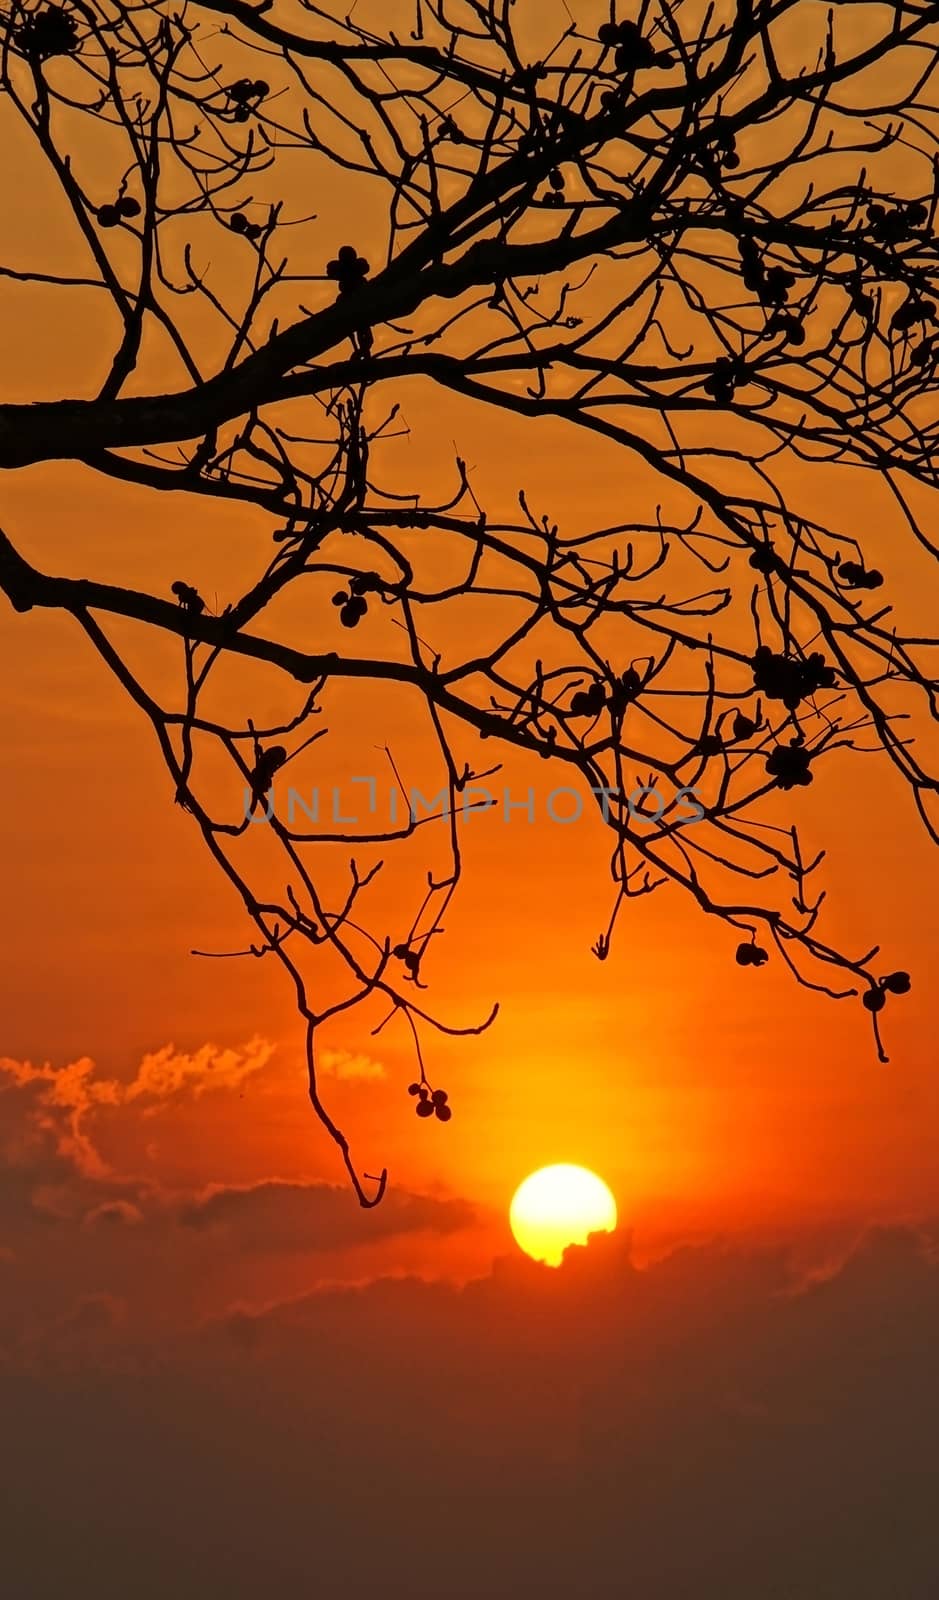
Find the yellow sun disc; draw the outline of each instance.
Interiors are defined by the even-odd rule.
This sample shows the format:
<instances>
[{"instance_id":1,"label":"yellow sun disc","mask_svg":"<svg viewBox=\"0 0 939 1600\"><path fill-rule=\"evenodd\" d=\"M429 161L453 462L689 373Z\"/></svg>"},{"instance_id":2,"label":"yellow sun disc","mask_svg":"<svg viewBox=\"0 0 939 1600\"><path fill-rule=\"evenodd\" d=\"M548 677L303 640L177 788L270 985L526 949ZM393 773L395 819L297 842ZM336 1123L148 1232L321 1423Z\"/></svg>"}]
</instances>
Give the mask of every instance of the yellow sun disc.
<instances>
[{"instance_id":1,"label":"yellow sun disc","mask_svg":"<svg viewBox=\"0 0 939 1600\"><path fill-rule=\"evenodd\" d=\"M517 1243L529 1256L553 1266L560 1265L565 1248L572 1244L584 1245L591 1233L614 1231L617 1223L617 1210L614 1197L607 1185L593 1172L577 1165L559 1164L540 1169L524 1180L514 1195L510 1209L510 1225Z\"/></svg>"}]
</instances>

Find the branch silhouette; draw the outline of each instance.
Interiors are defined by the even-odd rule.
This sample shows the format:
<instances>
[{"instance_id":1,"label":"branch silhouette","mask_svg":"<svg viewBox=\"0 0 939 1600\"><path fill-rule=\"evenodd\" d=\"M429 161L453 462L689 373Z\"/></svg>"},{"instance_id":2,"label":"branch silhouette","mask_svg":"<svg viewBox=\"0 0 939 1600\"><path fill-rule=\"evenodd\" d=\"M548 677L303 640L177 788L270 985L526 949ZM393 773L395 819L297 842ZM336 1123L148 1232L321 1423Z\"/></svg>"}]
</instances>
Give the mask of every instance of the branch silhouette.
<instances>
[{"instance_id":1,"label":"branch silhouette","mask_svg":"<svg viewBox=\"0 0 939 1600\"><path fill-rule=\"evenodd\" d=\"M782 960L798 983L865 1007L882 1060L881 1012L911 981L878 963L879 949L843 951L823 931L825 893L812 887L825 852L806 855L794 820L802 789L878 753L898 771L933 842L937 776L918 753L938 715L931 638L906 630L887 596L903 564L935 562L929 495L938 488L939 282L936 108L931 97L939 19L933 4L845 5L825 14L802 0L711 6L691 0L646 0L633 14L600 0L525 8L508 0L389 0L370 27L339 7L201 0L172 15L148 0L4 1L1 115L9 144L26 139L43 168L53 228L29 241L35 262L0 263L0 282L44 294L55 318L96 316L104 333L84 393L55 400L57 349L35 341L35 402L0 404L0 466L8 472L59 460L179 504L197 527L199 500L256 512L255 575L242 590L204 555L160 592L45 571L23 555L15 528L0 532L0 586L18 614L42 607L69 613L152 727L173 788L256 930L242 955L281 963L304 1021L310 1096L364 1206L380 1201L388 1174L361 1175L320 1094L315 1041L327 1021L372 1000L408 1026L419 1070L410 1088L420 1118L449 1121L450 1100L428 1072L428 1037L483 1032L496 1010L459 1027L425 1003L427 963L463 874L462 830L504 752L537 754L588 797L610 832L611 911L592 949L607 961L624 905L671 885L727 932L741 969ZM348 682L399 695L422 719L438 773L434 812L418 816L387 736L384 758L402 809L387 825L306 829L276 807L277 790ZM457 452L443 499L394 455L416 388L531 432L514 505L489 505ZM572 474L590 449L611 452L657 487L642 511L607 526L574 526L545 506L536 471L544 423L566 430ZM368 903L390 849L412 849L430 827L445 842L443 866L422 873L415 911L391 932L376 928ZM895 510L899 534L889 540L820 517L813 486L832 469L872 477ZM124 645L127 621L178 650L178 694L170 702ZM250 664L297 692L294 711L269 728L243 685ZM217 683L240 666L238 717L218 711ZM310 194L343 211L342 227L309 211ZM275 855L250 850L260 825Z\"/></svg>"}]
</instances>

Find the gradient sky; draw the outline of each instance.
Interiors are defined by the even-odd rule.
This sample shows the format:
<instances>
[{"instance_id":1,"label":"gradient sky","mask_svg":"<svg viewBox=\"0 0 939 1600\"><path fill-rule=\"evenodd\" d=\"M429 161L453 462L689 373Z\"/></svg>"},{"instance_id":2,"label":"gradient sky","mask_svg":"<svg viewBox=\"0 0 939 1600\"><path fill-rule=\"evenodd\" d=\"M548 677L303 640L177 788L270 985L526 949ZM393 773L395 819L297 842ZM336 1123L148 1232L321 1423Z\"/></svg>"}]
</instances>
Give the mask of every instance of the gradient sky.
<instances>
[{"instance_id":1,"label":"gradient sky","mask_svg":"<svg viewBox=\"0 0 939 1600\"><path fill-rule=\"evenodd\" d=\"M656 1227L749 1226L790 1216L902 1215L936 1203L935 1003L929 980L937 948L935 865L907 798L873 757L845 784L843 763L803 806L803 837L830 850L823 870L832 936L881 943L887 963L913 971L914 991L890 1016L890 1066L878 1066L860 1007L797 990L775 966L753 974L734 967L732 934L717 933L668 891L634 906L608 963L597 963L589 948L608 918L607 841L599 821L547 822L548 781L540 762L513 758L495 783L519 800L533 787L537 817L485 815L466 825L468 871L431 972L439 1012L457 1022L476 1021L497 998L503 1010L480 1040L433 1040L434 1072L450 1090L456 1114L447 1127L417 1125L404 1090L413 1068L403 1028L369 1037L378 1015L354 1014L327 1039L332 1049L375 1059L376 1075L329 1086L368 1171L388 1162L393 1182L439 1186L502 1213L515 1184L532 1166L567 1157L597 1167L617 1190L622 1212ZM152 736L104 673L69 618L3 615L3 741L13 779L0 794L5 879L3 1052L15 1060L61 1064L90 1056L105 1079L131 1080L147 1052L243 1049L256 1036L274 1046L268 1062L230 1107L218 1095L167 1108L175 1137L160 1142L176 1176L198 1183L274 1176L335 1179L338 1168L306 1109L300 1036L287 986L265 962L199 961L189 950L244 948L243 916L172 797ZM188 526L140 491L103 484L77 469L55 466L7 480L8 523L47 570L78 572L91 543L98 570L125 571L140 563L124 529L154 531L143 562L153 582L181 567L199 581ZM314 746L297 784L320 784L325 807L333 775L368 770L368 744L344 747L341 721L325 747ZM389 744L413 783L435 793L411 706L398 702L385 725ZM528 468L560 513L565 471L549 453ZM414 902L427 855L411 856L385 892ZM228 548L250 538L250 516L225 514ZM493 464L485 462L497 485L517 481L514 463ZM584 471L596 497L605 491L601 474ZM384 759L376 748L371 762L385 790ZM129 1115L125 1137L140 1154Z\"/></svg>"},{"instance_id":2,"label":"gradient sky","mask_svg":"<svg viewBox=\"0 0 939 1600\"><path fill-rule=\"evenodd\" d=\"M939 876L911 802L884 761L836 762L799 805L808 847L827 847L828 933L858 949L881 943L885 969L909 969L914 989L889 1015L889 1065L878 1065L863 1009L797 988L776 962L756 973L734 965L734 931L709 924L669 891L632 905L605 964L589 952L609 917L608 839L597 820L548 824L544 764L511 756L495 787L535 788L537 819L480 817L467 830L465 879L428 968L439 1013L468 1024L500 1001L498 1022L481 1038L432 1040L432 1076L450 1091L453 1122L421 1124L405 1091L415 1066L403 1025L370 1034L381 1013L363 1007L328 1032L322 1063L327 1098L366 1172L389 1167L389 1194L376 1211L361 1212L307 1100L302 1036L284 976L269 960L201 960L190 951L243 948L251 930L174 795L151 733L67 617L15 613L0 600L0 1359L0 1409L15 1466L3 1538L25 1595L205 1596L314 1591L318 1557L346 1568L346 1595L575 1595L587 1562L623 1561L606 1592L666 1600L695 1595L928 1600L938 1568L928 1495L939 1434L939 1076ZM166 499L57 463L5 475L0 522L23 553L45 571L167 589L182 574L221 607L255 567L271 521L249 510ZM523 486L571 530L623 518L649 488L610 446L571 446L560 428L489 419L416 383L402 395L411 437L388 445L388 481L407 484L417 451L429 498L450 482L455 447L485 501L511 506ZM6 400L87 390L107 331L88 298L60 313L44 291L0 278ZM518 1256L506 1223L511 1193L530 1170L558 1160L587 1164L614 1189L623 1230L550 1272ZM74 251L23 143L9 169L20 224L2 259L19 268ZM303 777L324 787L350 770L390 777L355 704L339 702L328 745L313 747ZM813 507L864 522L889 567L891 505L867 481L824 470L812 476ZM380 733L418 788L432 782L425 732L405 698L380 708ZM415 904L437 843L402 858L374 903L378 923ZM934 626L935 598L913 563L890 575L891 597L910 625ZM345 191L318 194L322 238L335 246ZM148 669L167 682L174 663L141 646ZM890 1510L879 1506L878 1473L895 1479ZM900 1580L882 1552L902 1544Z\"/></svg>"}]
</instances>

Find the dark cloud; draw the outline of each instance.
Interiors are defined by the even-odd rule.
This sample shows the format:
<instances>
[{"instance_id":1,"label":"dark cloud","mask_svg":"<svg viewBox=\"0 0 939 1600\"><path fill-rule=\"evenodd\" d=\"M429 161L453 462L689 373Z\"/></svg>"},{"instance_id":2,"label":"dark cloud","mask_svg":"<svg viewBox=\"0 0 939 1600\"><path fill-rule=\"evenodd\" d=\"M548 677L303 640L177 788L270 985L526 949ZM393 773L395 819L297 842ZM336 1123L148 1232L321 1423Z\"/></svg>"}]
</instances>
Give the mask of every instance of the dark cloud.
<instances>
[{"instance_id":1,"label":"dark cloud","mask_svg":"<svg viewBox=\"0 0 939 1600\"><path fill-rule=\"evenodd\" d=\"M52 1086L43 1069L34 1069L0 1058L0 1216L5 1224L22 1219L34 1209L34 1197L65 1183L82 1182L74 1158L74 1122L76 1107L65 1103L65 1095L57 1102L52 1102ZM72 1083L76 1097L83 1093L81 1080L73 1078Z\"/></svg>"},{"instance_id":2,"label":"dark cloud","mask_svg":"<svg viewBox=\"0 0 939 1600\"><path fill-rule=\"evenodd\" d=\"M392 1189L377 1210L366 1211L352 1203L347 1187L275 1181L267 1181L245 1186L216 1186L179 1209L179 1220L187 1227L198 1229L226 1229L241 1247L268 1252L338 1250L400 1234L424 1231L446 1234L473 1224L474 1209L462 1199L440 1199Z\"/></svg>"},{"instance_id":3,"label":"dark cloud","mask_svg":"<svg viewBox=\"0 0 939 1600\"><path fill-rule=\"evenodd\" d=\"M265 1071L275 1047L257 1037L240 1049L221 1049L209 1043L189 1055L169 1045L144 1057L129 1084L100 1075L94 1061L86 1056L60 1067L0 1056L0 1225L66 1222L86 1217L101 1220L108 1216L128 1221L154 1184L116 1171L102 1155L97 1140L100 1117L116 1112L127 1119L147 1117L183 1099L200 1100L207 1095L236 1092L246 1080Z\"/></svg>"},{"instance_id":4,"label":"dark cloud","mask_svg":"<svg viewBox=\"0 0 939 1600\"><path fill-rule=\"evenodd\" d=\"M939 1272L934 1233L898 1228L871 1231L838 1267L800 1280L783 1252L716 1245L684 1250L639 1271L623 1238L598 1239L554 1272L517 1259L498 1262L489 1276L464 1288L404 1278L306 1294L279 1305L234 1308L185 1340L154 1339L123 1377L113 1363L114 1317L105 1316L100 1367L52 1376L0 1375L0 1400L13 1493L3 1561L10 1592L39 1600L69 1592L159 1600L170 1594L209 1600L316 1594L327 1600L481 1600L622 1600L934 1600L939 1590L939 1544L934 1507L939 1451Z\"/></svg>"},{"instance_id":5,"label":"dark cloud","mask_svg":"<svg viewBox=\"0 0 939 1600\"><path fill-rule=\"evenodd\" d=\"M84 1225L89 1227L108 1226L136 1226L143 1221L143 1213L138 1206L125 1200L110 1200L97 1205L84 1216L83 1221Z\"/></svg>"},{"instance_id":6,"label":"dark cloud","mask_svg":"<svg viewBox=\"0 0 939 1600\"><path fill-rule=\"evenodd\" d=\"M61 1068L0 1057L0 1254L4 1291L0 1298L0 1345L15 1366L16 1352L37 1351L68 1308L90 1293L110 1293L128 1308L122 1355L133 1356L140 1337L152 1324L175 1333L236 1292L269 1293L289 1275L310 1284L325 1270L336 1278L371 1270L361 1251L396 1239L417 1250L474 1225L477 1215L468 1202L393 1190L373 1212L358 1208L347 1187L263 1178L250 1184L216 1184L199 1192L168 1181L157 1169L142 1175L118 1167L120 1141L101 1141L102 1119L134 1120L183 1094L196 1098L231 1090L266 1064L271 1048L258 1043L242 1051L220 1052L209 1046L188 1057L168 1049L147 1057L129 1087L99 1076L87 1057Z\"/></svg>"}]
</instances>

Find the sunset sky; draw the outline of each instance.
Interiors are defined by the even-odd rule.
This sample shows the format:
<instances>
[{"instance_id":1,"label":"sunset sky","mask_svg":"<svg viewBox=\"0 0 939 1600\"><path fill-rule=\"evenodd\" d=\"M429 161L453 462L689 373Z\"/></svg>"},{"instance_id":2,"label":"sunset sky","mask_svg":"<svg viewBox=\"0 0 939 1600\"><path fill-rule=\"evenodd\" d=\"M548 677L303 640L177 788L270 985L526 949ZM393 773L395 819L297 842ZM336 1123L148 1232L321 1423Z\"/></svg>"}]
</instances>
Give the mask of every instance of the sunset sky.
<instances>
[{"instance_id":1,"label":"sunset sky","mask_svg":"<svg viewBox=\"0 0 939 1600\"><path fill-rule=\"evenodd\" d=\"M892 1593L882 1553L898 1530L871 1517L865 1451L892 1449L893 1498L928 1569L937 1406L934 1357L939 1323L935 866L905 796L878 776L817 806L835 927L855 939L860 918L915 983L891 1022L889 1066L878 1065L861 1010L797 989L776 967L742 972L732 949L671 895L638 903L605 965L589 952L607 917L606 843L599 826L473 820L466 878L433 979L451 1018L473 1021L498 998L501 1016L482 1039L434 1041L434 1075L451 1093L452 1122L419 1124L405 1090L414 1066L403 1028L373 1038L360 1015L331 1032L324 1087L367 1172L388 1164L389 1192L376 1212L361 1212L307 1103L301 1040L289 990L271 963L198 960L189 950L244 947L244 918L173 799L152 740L66 618L2 613L4 785L3 1055L0 1059L0 1404L16 1458L7 1551L49 1596L65 1570L41 1540L52 1506L69 1570L91 1592L164 1596L188 1572L188 1594L261 1593L269 1582L304 1583L313 1547L346 1570L355 1595L403 1568L413 1576L397 1593L439 1595L437 1569L458 1550L461 1576L445 1593L478 1596L498 1564L503 1595L574 1592L585 1561L619 1572L619 1528L638 1582L651 1570L670 1598L703 1572L784 1598L820 1571L862 1573L853 1597ZM151 525L179 549L187 534L143 498L58 467L7 482L7 514L49 570L79 570L78 533L93 541L100 565L123 561L126 528ZM579 1161L604 1176L617 1197L622 1232L594 1269L527 1267L508 1233L507 1203L527 1172L552 1161ZM806 1526L803 1501L823 1506L835 1472L847 1521ZM542 773L520 762L512 794L547 793ZM766 1505L786 1506L797 1478L803 1491L795 1521L767 1520ZM843 1479L844 1437L856 1436L857 1482ZM539 1541L548 1517L560 1525L550 1553ZM569 1510L585 1471L597 1487ZM360 1546L349 1505L371 1530ZM764 1583L768 1551L779 1588Z\"/></svg>"},{"instance_id":2,"label":"sunset sky","mask_svg":"<svg viewBox=\"0 0 939 1600\"><path fill-rule=\"evenodd\" d=\"M501 1016L480 1040L433 1040L435 1076L450 1089L455 1115L447 1126L417 1124L404 1089L414 1072L407 1033L395 1023L373 1040L378 1013L335 1024L327 1042L338 1063L328 1091L367 1171L388 1164L392 1184L466 1200L480 1211L472 1231L445 1241L445 1254L479 1264L506 1242L505 1203L531 1167L556 1158L579 1160L604 1174L640 1235L927 1214L939 1197L936 1157L935 1005L929 980L939 940L932 855L907 798L871 757L860 781L802 801L806 841L829 848L823 869L832 934L881 942L888 964L914 972L914 990L890 1018L889 1067L878 1065L862 1011L798 989L777 966L750 973L733 965L733 934L719 935L669 891L635 905L608 962L599 964L589 949L609 917L606 833L597 817L552 824L546 802L557 784L536 760L513 758L492 782L498 798L535 799L534 824L524 807L469 819L465 831L468 866L432 976L439 1011L458 1024L478 1021L498 999ZM4 748L15 777L0 796L5 853L4 1054L19 1064L94 1062L94 1081L130 1083L155 1053L206 1061L231 1051L258 1064L230 1090L193 1094L193 1078L159 1099L93 1110L87 1131L111 1170L174 1184L341 1181L334 1154L309 1117L300 1037L289 987L269 962L198 960L189 951L245 948L244 915L173 799L150 732L105 676L70 618L4 615ZM100 570L127 561L125 529L152 517L167 573L182 561L188 532L149 498L58 466L20 474L5 486L19 528L50 571L80 569L79 534L93 541ZM335 767L322 772L315 745L297 788L319 787L325 817L336 772L343 806L357 798L347 774L370 769L358 743L352 768L330 740ZM382 1242L382 1264L440 1266L440 1240ZM421 744L400 703L387 742L402 761ZM550 456L532 463L547 493L562 494L564 472ZM432 795L435 768L412 764L409 781ZM371 758L384 805L392 783L379 749ZM416 873L408 868L395 881L413 900ZM328 1264L357 1276L359 1256ZM228 512L224 536L233 544L241 530ZM510 462L491 468L511 485Z\"/></svg>"},{"instance_id":3,"label":"sunset sky","mask_svg":"<svg viewBox=\"0 0 939 1600\"><path fill-rule=\"evenodd\" d=\"M503 767L488 783L501 805L464 824L464 878L424 967L437 1015L468 1029L499 1004L497 1021L479 1036L428 1036L429 1076L448 1090L452 1121L415 1118L411 1035L373 1000L330 1022L318 1047L321 1091L365 1174L388 1168L388 1193L374 1210L361 1209L308 1100L303 1031L287 976L271 959L199 957L247 948L255 932L180 805L150 728L67 614L38 608L20 615L0 596L0 1397L9 1473L0 1515L0 1563L18 1574L11 1600L60 1595L195 1600L261 1595L552 1596L790 1600L929 1600L939 1579L934 1519L939 1349L939 875L910 795L884 758L841 752L797 808L806 853L824 849L825 933L855 953L880 945L877 969L910 971L913 991L890 1010L880 1064L863 1007L797 986L779 960L753 971L734 963L737 935L668 887L625 908L609 960L590 951L611 916L610 835L595 812L553 823L547 797L565 782L534 757L460 737L462 758ZM42 572L128 585L163 596L183 577L221 612L264 568L273 519L258 509L122 484L70 461L4 471L0 527ZM560 421L499 417L415 378L395 389L406 431L380 446L384 483L445 499L460 456L481 502L516 514L520 489L571 534L652 514L653 476L609 441L572 439ZM381 810L398 769L427 796L440 788L426 718L416 698L340 684L292 783L356 804L352 776L375 776ZM59 293L0 276L4 404L97 391L116 329L92 292ZM909 632L935 630L935 571L919 551L890 566L899 519L888 489L857 471L789 466L794 492L865 539ZM523 1257L509 1231L510 1199L528 1173L560 1161L587 1166L613 1190L620 1226L553 1269ZM35 146L10 116L4 269L86 271ZM446 835L429 827L392 859L369 904L380 937L408 922L445 854ZM349 235L377 259L385 212L353 211L347 179L334 173L316 187L316 266ZM296 687L234 670L218 701L264 723L296 702ZM180 653L121 619L108 626L152 682L179 694ZM132 391L171 383L167 348L146 345ZM495 602L481 617L456 616L447 644L499 623ZM334 648L335 616L314 614L315 638ZM763 813L788 826L792 796L781 795ZM290 169L290 199L304 195L302 171Z\"/></svg>"}]
</instances>

